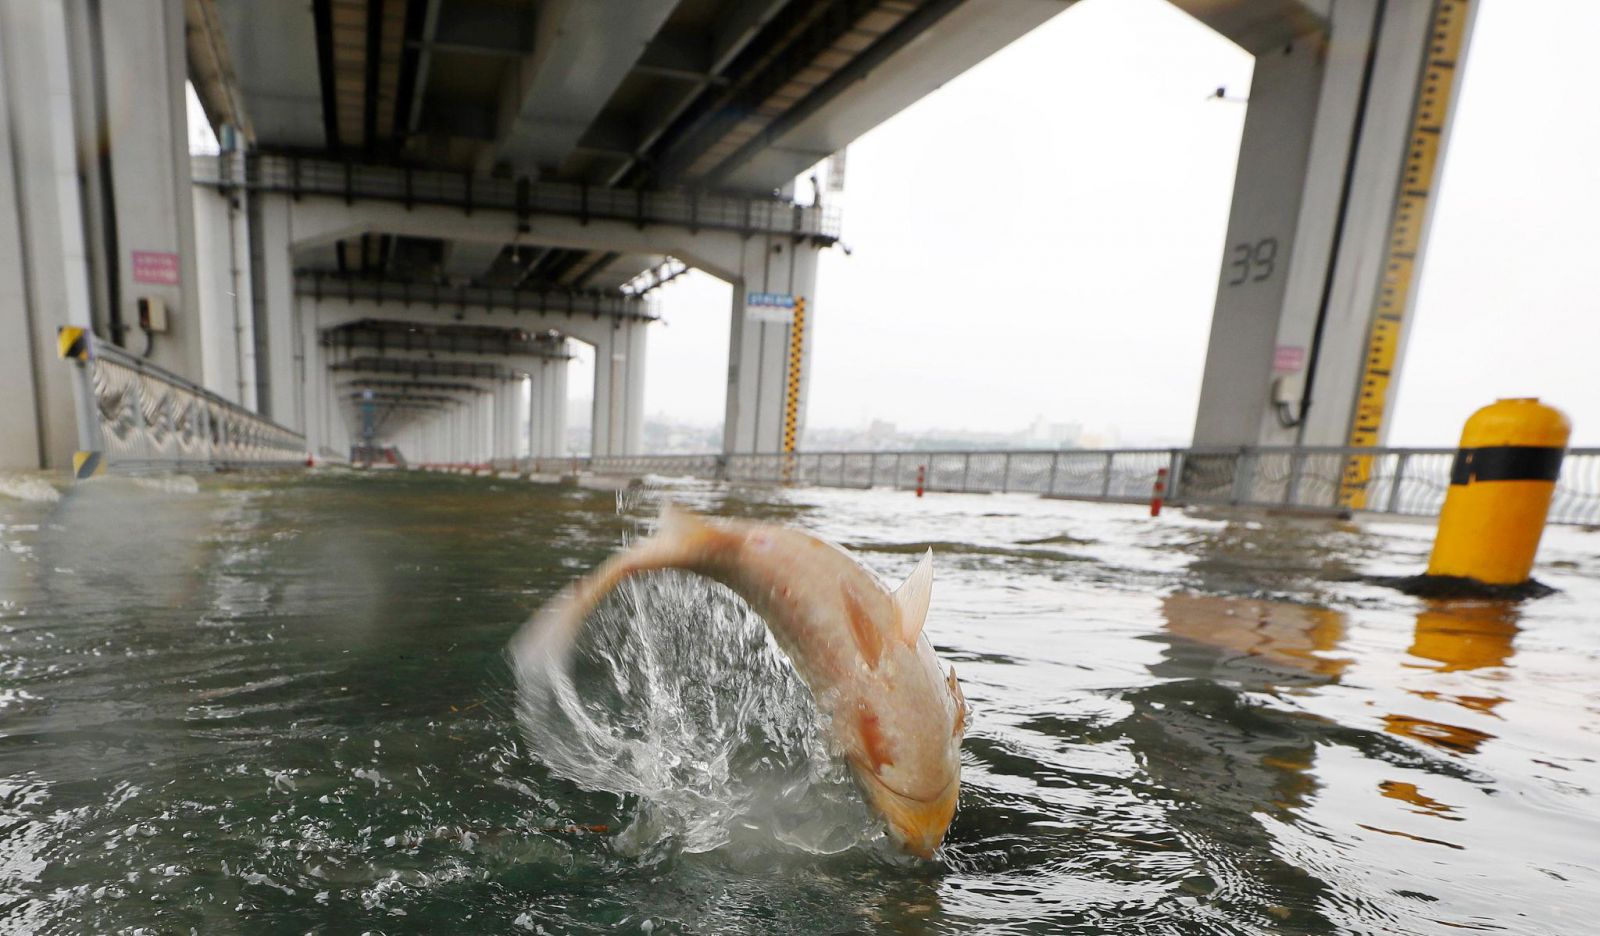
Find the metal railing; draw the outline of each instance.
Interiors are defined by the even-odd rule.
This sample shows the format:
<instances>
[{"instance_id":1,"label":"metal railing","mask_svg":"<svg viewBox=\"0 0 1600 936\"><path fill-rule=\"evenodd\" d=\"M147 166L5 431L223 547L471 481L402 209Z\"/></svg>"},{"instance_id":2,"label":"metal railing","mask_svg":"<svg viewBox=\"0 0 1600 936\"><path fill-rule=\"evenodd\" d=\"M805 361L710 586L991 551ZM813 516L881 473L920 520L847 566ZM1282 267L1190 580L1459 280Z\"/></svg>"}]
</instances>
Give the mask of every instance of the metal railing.
<instances>
[{"instance_id":1,"label":"metal railing","mask_svg":"<svg viewBox=\"0 0 1600 936\"><path fill-rule=\"evenodd\" d=\"M1166 504L1184 507L1241 507L1346 515L1357 512L1423 517L1436 516L1445 499L1455 449L1442 448L1253 447L1249 448L1127 449L1046 451L840 452L728 455L653 455L524 460L501 466L539 473L589 472L605 475L641 476L650 474L749 483L791 484L862 489L881 487L909 490L921 485L929 492L1030 493L1051 497L1117 503L1149 503L1159 469L1168 469ZM1552 503L1550 522L1567 524L1600 524L1600 447L1568 450Z\"/></svg>"},{"instance_id":2,"label":"metal railing","mask_svg":"<svg viewBox=\"0 0 1600 936\"><path fill-rule=\"evenodd\" d=\"M76 373L80 446L93 464L83 475L103 469L133 471L153 469L304 465L308 453L304 437L109 342L91 340L87 360L72 362Z\"/></svg>"},{"instance_id":3,"label":"metal railing","mask_svg":"<svg viewBox=\"0 0 1600 936\"><path fill-rule=\"evenodd\" d=\"M289 156L231 153L191 157L191 177L195 184L306 196L336 197L348 201L375 200L402 204L513 212L522 217L544 214L594 221L624 221L638 225L667 224L695 229L736 231L743 234L784 234L833 242L839 237L841 224L838 209L802 205L780 199L680 190L624 189L453 172Z\"/></svg>"}]
</instances>

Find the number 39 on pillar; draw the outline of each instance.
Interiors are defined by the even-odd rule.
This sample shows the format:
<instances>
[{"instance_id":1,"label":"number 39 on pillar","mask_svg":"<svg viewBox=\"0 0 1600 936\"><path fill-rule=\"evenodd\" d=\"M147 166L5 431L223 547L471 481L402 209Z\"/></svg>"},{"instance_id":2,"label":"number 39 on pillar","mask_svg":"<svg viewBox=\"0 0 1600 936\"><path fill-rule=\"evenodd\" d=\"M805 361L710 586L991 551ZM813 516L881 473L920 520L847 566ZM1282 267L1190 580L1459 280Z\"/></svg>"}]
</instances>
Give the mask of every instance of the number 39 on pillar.
<instances>
[{"instance_id":1,"label":"number 39 on pillar","mask_svg":"<svg viewBox=\"0 0 1600 936\"><path fill-rule=\"evenodd\" d=\"M1234 245L1229 252L1229 260L1226 266L1229 274L1225 282L1230 287L1252 282L1260 282L1270 279L1275 271L1278 241L1269 236L1254 243L1242 243Z\"/></svg>"}]
</instances>

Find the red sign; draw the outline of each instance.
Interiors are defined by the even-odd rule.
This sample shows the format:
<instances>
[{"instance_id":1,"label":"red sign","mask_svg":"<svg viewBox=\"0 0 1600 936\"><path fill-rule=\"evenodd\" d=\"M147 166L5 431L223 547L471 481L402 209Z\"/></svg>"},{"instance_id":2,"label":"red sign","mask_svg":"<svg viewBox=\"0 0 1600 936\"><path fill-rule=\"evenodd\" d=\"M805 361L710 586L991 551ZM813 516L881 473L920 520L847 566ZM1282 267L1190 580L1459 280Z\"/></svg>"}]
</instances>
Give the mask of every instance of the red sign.
<instances>
[{"instance_id":1,"label":"red sign","mask_svg":"<svg viewBox=\"0 0 1600 936\"><path fill-rule=\"evenodd\" d=\"M1305 362L1305 349L1300 346L1280 346L1275 347L1273 362L1273 369L1275 373L1293 373L1301 370Z\"/></svg>"},{"instance_id":2,"label":"red sign","mask_svg":"<svg viewBox=\"0 0 1600 936\"><path fill-rule=\"evenodd\" d=\"M137 283L176 285L180 284L180 268L178 255L173 253L133 250L132 255L132 267L133 281Z\"/></svg>"}]
</instances>

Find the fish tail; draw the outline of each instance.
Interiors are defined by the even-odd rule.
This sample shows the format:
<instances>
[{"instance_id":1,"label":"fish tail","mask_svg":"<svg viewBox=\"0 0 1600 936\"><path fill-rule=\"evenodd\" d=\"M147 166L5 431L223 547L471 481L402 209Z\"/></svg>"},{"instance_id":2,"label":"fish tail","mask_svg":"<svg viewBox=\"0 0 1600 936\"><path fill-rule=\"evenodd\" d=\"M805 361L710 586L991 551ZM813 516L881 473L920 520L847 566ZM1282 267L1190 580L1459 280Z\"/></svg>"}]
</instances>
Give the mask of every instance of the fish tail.
<instances>
[{"instance_id":1,"label":"fish tail","mask_svg":"<svg viewBox=\"0 0 1600 936\"><path fill-rule=\"evenodd\" d=\"M593 572L566 586L524 625L512 644L513 657L523 666L542 659L564 659L589 616L602 601L626 579L640 573L673 568L692 569L702 560L707 533L715 529L697 516L668 502L662 510L656 533L606 561Z\"/></svg>"}]
</instances>

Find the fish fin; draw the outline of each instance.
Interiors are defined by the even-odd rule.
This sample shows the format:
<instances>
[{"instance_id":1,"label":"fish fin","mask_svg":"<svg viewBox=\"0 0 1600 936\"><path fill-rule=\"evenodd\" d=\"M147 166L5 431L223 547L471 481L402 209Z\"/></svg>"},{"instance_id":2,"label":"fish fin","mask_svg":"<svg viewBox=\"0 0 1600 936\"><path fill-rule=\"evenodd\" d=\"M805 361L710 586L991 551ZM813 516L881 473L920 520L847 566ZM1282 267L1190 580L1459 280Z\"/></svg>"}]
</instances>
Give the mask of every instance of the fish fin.
<instances>
[{"instance_id":1,"label":"fish fin","mask_svg":"<svg viewBox=\"0 0 1600 936\"><path fill-rule=\"evenodd\" d=\"M958 738L962 736L965 730L968 707L956 675L956 668L952 665L949 670L947 682L947 686L955 704L955 717L953 721L952 736Z\"/></svg>"},{"instance_id":2,"label":"fish fin","mask_svg":"<svg viewBox=\"0 0 1600 936\"><path fill-rule=\"evenodd\" d=\"M893 597L897 608L898 635L908 645L914 645L924 625L929 607L933 573L931 547L924 555L916 567L894 593Z\"/></svg>"},{"instance_id":3,"label":"fish fin","mask_svg":"<svg viewBox=\"0 0 1600 936\"><path fill-rule=\"evenodd\" d=\"M665 501L662 506L659 515L656 536L666 538L684 538L707 529L709 525L703 518L691 511L671 501Z\"/></svg>"},{"instance_id":4,"label":"fish fin","mask_svg":"<svg viewBox=\"0 0 1600 936\"><path fill-rule=\"evenodd\" d=\"M842 597L848 624L859 652L869 667L876 668L882 656L885 636L877 625L865 611L859 596L847 580L842 587Z\"/></svg>"}]
</instances>

